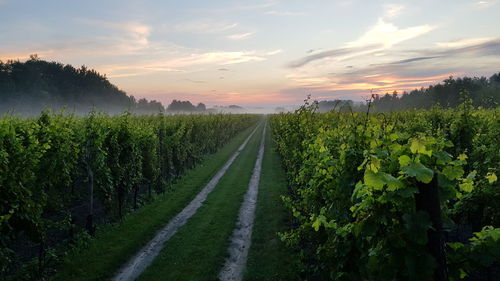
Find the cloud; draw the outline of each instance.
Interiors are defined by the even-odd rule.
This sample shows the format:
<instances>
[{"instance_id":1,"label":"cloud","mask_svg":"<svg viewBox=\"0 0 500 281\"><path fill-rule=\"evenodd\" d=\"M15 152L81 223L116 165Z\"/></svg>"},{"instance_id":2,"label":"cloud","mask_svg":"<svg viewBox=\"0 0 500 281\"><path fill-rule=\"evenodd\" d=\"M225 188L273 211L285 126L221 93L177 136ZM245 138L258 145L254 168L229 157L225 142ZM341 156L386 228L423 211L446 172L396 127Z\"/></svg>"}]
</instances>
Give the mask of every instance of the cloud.
<instances>
[{"instance_id":1,"label":"cloud","mask_svg":"<svg viewBox=\"0 0 500 281\"><path fill-rule=\"evenodd\" d=\"M309 93L322 96L365 95L371 90L378 93L397 91L410 91L416 88L425 87L442 81L450 76L462 76L466 70L469 75L487 75L499 69L494 66L500 64L500 38L486 39L469 38L455 41L451 44L443 44L439 47L429 49L407 50L398 50L376 59L383 62L363 66L367 56L362 56L353 60L361 65L331 65L328 70L333 73L324 74L318 67L313 68L299 69L288 75L287 79L292 81L295 87L287 90L292 94L300 93L304 96Z\"/></svg>"},{"instance_id":2,"label":"cloud","mask_svg":"<svg viewBox=\"0 0 500 281\"><path fill-rule=\"evenodd\" d=\"M106 74L107 77L114 78L134 77L138 76L142 76L154 73L162 72L166 72L181 73L186 71L182 71L184 70L151 65L145 65L136 64L132 65L110 65L98 66L99 70Z\"/></svg>"},{"instance_id":3,"label":"cloud","mask_svg":"<svg viewBox=\"0 0 500 281\"><path fill-rule=\"evenodd\" d=\"M0 51L0 57L4 57L12 59L25 58L30 54L37 54L42 58L46 59L65 60L71 59L74 60L84 59L83 64L91 58L107 58L119 56L131 56L149 53L176 49L177 47L171 44L166 43L162 44L152 44L149 40L149 36L139 33L117 32L111 36L97 36L91 39L87 38L56 40L48 42L42 42L10 49L6 48Z\"/></svg>"},{"instance_id":4,"label":"cloud","mask_svg":"<svg viewBox=\"0 0 500 281\"><path fill-rule=\"evenodd\" d=\"M143 36L149 36L151 31L151 26L145 24L137 21L121 21L117 22L101 20L90 19L84 18L80 18L75 21L84 24L89 25L100 28L118 30L125 31L128 33Z\"/></svg>"},{"instance_id":5,"label":"cloud","mask_svg":"<svg viewBox=\"0 0 500 281\"><path fill-rule=\"evenodd\" d=\"M302 12L280 11L277 11L273 10L272 11L268 11L263 14L267 15L282 16L302 16L306 14Z\"/></svg>"},{"instance_id":6,"label":"cloud","mask_svg":"<svg viewBox=\"0 0 500 281\"><path fill-rule=\"evenodd\" d=\"M487 8L495 5L500 3L500 1L498 0L491 0L487 1L479 1L472 3L473 7L480 9Z\"/></svg>"},{"instance_id":7,"label":"cloud","mask_svg":"<svg viewBox=\"0 0 500 281\"><path fill-rule=\"evenodd\" d=\"M174 47L170 50L169 47L154 46L146 48L139 52L136 58L132 59L133 63L119 63L95 65L91 66L102 73L106 73L108 77L124 77L141 76L161 72L166 72L179 73L192 71L193 67L208 65L221 66L218 71L230 71L222 66L252 62L258 62L265 61L269 55L265 52L259 53L255 51L222 51L200 52L184 48ZM70 55L74 60L75 56L80 56L86 58L91 55L94 56L110 58L124 55L120 50L116 49L114 42L102 42L97 45L86 46L86 42L77 41L73 42L66 42L67 45L56 44L52 49L50 46L43 46L40 48L32 48L15 52L4 52L0 51L0 57L2 60L15 59L27 59L29 55L35 53L39 54L41 58L50 59L64 58Z\"/></svg>"},{"instance_id":8,"label":"cloud","mask_svg":"<svg viewBox=\"0 0 500 281\"><path fill-rule=\"evenodd\" d=\"M403 59L389 64L399 64L417 61L448 57L452 56L475 55L488 56L486 55L500 56L500 38L493 39L489 38L473 38L471 39L465 39L457 41L438 43L438 46L443 48L437 49L430 49L402 51L398 52L405 56L412 55L410 54L417 55L417 57ZM353 44L349 44L354 46L361 45L358 47L348 47L330 50L317 53L310 55L289 64L289 67L294 68L299 68L313 61L319 60L327 58L339 60L348 57L364 55L377 55L378 51L382 50L385 47L372 41L373 45Z\"/></svg>"},{"instance_id":9,"label":"cloud","mask_svg":"<svg viewBox=\"0 0 500 281\"><path fill-rule=\"evenodd\" d=\"M140 23L127 23L120 27L116 27L118 28L122 28L126 31L128 32L129 36L131 36L131 38L135 40L135 43L139 45L144 46L148 45L149 41L149 37L151 32L151 27Z\"/></svg>"},{"instance_id":10,"label":"cloud","mask_svg":"<svg viewBox=\"0 0 500 281\"><path fill-rule=\"evenodd\" d=\"M377 92L391 92L395 90L402 91L409 91L416 88L425 87L443 80L450 76L457 76L463 74L454 72L446 72L434 75L430 74L426 75L419 75L411 77L404 75L393 74L365 75L354 72L345 75L310 77L295 78L297 83L295 88L290 88L283 91L291 93L300 93L304 96L310 94L332 95L357 93L367 95L370 91Z\"/></svg>"},{"instance_id":11,"label":"cloud","mask_svg":"<svg viewBox=\"0 0 500 281\"><path fill-rule=\"evenodd\" d=\"M269 1L258 4L243 5L229 6L231 7L217 8L205 9L201 12L216 13L222 13L224 14L232 12L247 11L258 10L272 7L276 5L278 1Z\"/></svg>"},{"instance_id":12,"label":"cloud","mask_svg":"<svg viewBox=\"0 0 500 281\"><path fill-rule=\"evenodd\" d=\"M480 38L468 38L450 41L444 42L439 42L435 44L439 47L446 48L455 48L464 47L472 45L475 45L493 40L495 38L489 37L482 37Z\"/></svg>"},{"instance_id":13,"label":"cloud","mask_svg":"<svg viewBox=\"0 0 500 281\"><path fill-rule=\"evenodd\" d=\"M427 56L441 56L445 57L456 56L493 56L500 57L500 38L496 38L488 40L477 40L477 38L471 39L464 39L454 44L445 44L446 47L437 49L423 50L412 51ZM476 43L471 43L475 41Z\"/></svg>"},{"instance_id":14,"label":"cloud","mask_svg":"<svg viewBox=\"0 0 500 281\"><path fill-rule=\"evenodd\" d=\"M281 49L277 49L277 50L270 51L264 54L267 56L271 56L281 53L282 51Z\"/></svg>"},{"instance_id":15,"label":"cloud","mask_svg":"<svg viewBox=\"0 0 500 281\"><path fill-rule=\"evenodd\" d=\"M442 57L440 56L433 56L429 57L420 57L405 59L390 63L391 64L403 64L415 62L420 61L433 59Z\"/></svg>"},{"instance_id":16,"label":"cloud","mask_svg":"<svg viewBox=\"0 0 500 281\"><path fill-rule=\"evenodd\" d=\"M298 74L291 74L286 76L286 78L295 82L297 86L304 88L314 89L317 88L322 88L328 85L330 86L335 84L336 85L337 84L332 81L332 79L327 76L313 76Z\"/></svg>"},{"instance_id":17,"label":"cloud","mask_svg":"<svg viewBox=\"0 0 500 281\"><path fill-rule=\"evenodd\" d=\"M464 68L475 69L470 67L465 67L461 64L468 63L455 58L462 57L482 58L484 60L473 60L477 67L481 69L481 61L488 61L491 65L491 58L485 58L489 56L500 60L500 38L482 43L458 48L423 50L417 50L403 51L402 54L415 54L420 56L379 64L372 64L367 67L359 68L355 71L335 75L344 79L363 79L383 75L398 75L402 77L411 77L427 75L439 75L444 73L457 72L453 69L466 69ZM424 60L435 61L434 63L420 64L412 64Z\"/></svg>"},{"instance_id":18,"label":"cloud","mask_svg":"<svg viewBox=\"0 0 500 281\"><path fill-rule=\"evenodd\" d=\"M208 82L201 80L188 79L184 79L182 80L197 84L203 84Z\"/></svg>"},{"instance_id":19,"label":"cloud","mask_svg":"<svg viewBox=\"0 0 500 281\"><path fill-rule=\"evenodd\" d=\"M293 62L289 64L289 67L294 68L301 67L309 63L314 61L319 60L326 58L337 58L348 55L357 54L368 51L372 51L372 50L381 48L382 45L376 44L377 45L372 45L356 47L349 47L330 50L317 53L310 55Z\"/></svg>"},{"instance_id":20,"label":"cloud","mask_svg":"<svg viewBox=\"0 0 500 281\"><path fill-rule=\"evenodd\" d=\"M173 25L167 25L165 28L169 31L181 32L200 33L215 33L227 31L233 29L239 25L236 23L219 22L211 20L198 20L196 21L186 22L180 23Z\"/></svg>"},{"instance_id":21,"label":"cloud","mask_svg":"<svg viewBox=\"0 0 500 281\"><path fill-rule=\"evenodd\" d=\"M158 58L154 59L156 60L139 62L134 64L110 65L101 66L101 68L105 73L109 73L108 77L123 77L145 75L157 72L185 72L191 67L203 65L220 65L220 66L237 64L251 62L258 62L266 60L265 56L257 54L255 51L235 51L231 52L217 51L215 52L209 52L188 54L174 58L162 60Z\"/></svg>"},{"instance_id":22,"label":"cloud","mask_svg":"<svg viewBox=\"0 0 500 281\"><path fill-rule=\"evenodd\" d=\"M252 36L256 32L250 32L246 33L234 34L227 36L228 39L235 40L242 40L247 39Z\"/></svg>"},{"instance_id":23,"label":"cloud","mask_svg":"<svg viewBox=\"0 0 500 281\"><path fill-rule=\"evenodd\" d=\"M452 72L451 68L436 67L435 65L427 64L413 64L422 58L412 58L410 59L390 62L382 64L374 64L346 72L333 74L329 76L332 79L341 84L362 83L370 83L388 81L394 82L395 81L405 81L419 79L414 77L440 75L444 73ZM389 78L387 77L399 77L397 78Z\"/></svg>"},{"instance_id":24,"label":"cloud","mask_svg":"<svg viewBox=\"0 0 500 281\"><path fill-rule=\"evenodd\" d=\"M88 61L101 62L108 62L89 66L113 78L140 76L156 73L165 72L177 73L198 71L209 64L214 68L243 63L264 61L270 56L276 54L281 50L267 51L243 50L230 51L222 50L203 50L184 47L166 41L152 40L151 35L154 29L150 25L135 21L127 22L113 22L82 19L77 19L78 24L92 25L98 28L99 34L93 34L91 38L82 37L77 39L68 38L39 43L23 48L1 48L0 53L0 59L27 59L30 54L39 54L43 59L64 61L76 65L84 63L88 65ZM183 26L188 30L208 30L195 25ZM208 28L212 31L229 29L222 24L214 28ZM242 39L251 35L243 35Z\"/></svg>"},{"instance_id":25,"label":"cloud","mask_svg":"<svg viewBox=\"0 0 500 281\"><path fill-rule=\"evenodd\" d=\"M197 33L219 33L223 32L228 31L237 27L238 23L234 22L213 20L214 19L198 19L200 20L195 20L176 23L172 23L159 25L159 29L164 32Z\"/></svg>"},{"instance_id":26,"label":"cloud","mask_svg":"<svg viewBox=\"0 0 500 281\"><path fill-rule=\"evenodd\" d=\"M395 18L399 16L405 8L403 5L397 4L387 4L383 6L385 11L384 14L384 18Z\"/></svg>"},{"instance_id":27,"label":"cloud","mask_svg":"<svg viewBox=\"0 0 500 281\"><path fill-rule=\"evenodd\" d=\"M241 63L255 61L262 61L267 60L263 57L258 55L253 51L245 51L223 52L211 52L200 54L191 55L190 57L178 59L174 60L182 64L190 65L203 63L205 64L210 63L224 65L236 64Z\"/></svg>"},{"instance_id":28,"label":"cloud","mask_svg":"<svg viewBox=\"0 0 500 281\"><path fill-rule=\"evenodd\" d=\"M365 46L375 44L382 44L386 50L399 43L415 38L432 31L436 27L429 25L422 25L405 28L400 28L396 26L392 23L386 23L383 19L379 19L376 25L372 27L364 34L358 39L354 41L347 44L347 45L352 47L357 46Z\"/></svg>"},{"instance_id":29,"label":"cloud","mask_svg":"<svg viewBox=\"0 0 500 281\"><path fill-rule=\"evenodd\" d=\"M383 19L379 19L377 23L356 40L345 44L345 47L324 51L312 54L288 64L290 68L296 68L301 67L309 63L314 61L328 58L333 59L343 59L372 54L375 55L382 55L381 51L392 48L395 45L400 43L417 37L432 31L435 27L428 25L423 25L405 28L400 28L391 23L386 23Z\"/></svg>"},{"instance_id":30,"label":"cloud","mask_svg":"<svg viewBox=\"0 0 500 281\"><path fill-rule=\"evenodd\" d=\"M88 39L81 38L76 40L64 40L68 42L52 42L59 44L69 46L73 49L80 50L86 47L91 49L92 45L97 46L98 50L93 50L95 54L99 54L102 52L111 52L123 54L133 53L146 48L150 47L150 42L149 38L153 29L152 26L136 21L122 21L118 22L80 18L75 20L78 22L85 25L89 25L99 29L103 32L112 31L111 35L95 35L95 37ZM103 45L107 45L107 48L99 50ZM81 46L79 46L76 42L80 42ZM57 45L55 48L60 49Z\"/></svg>"},{"instance_id":31,"label":"cloud","mask_svg":"<svg viewBox=\"0 0 500 281\"><path fill-rule=\"evenodd\" d=\"M347 7L351 6L356 2L352 0L347 0L345 1L336 2L336 6L337 5L341 7Z\"/></svg>"}]
</instances>

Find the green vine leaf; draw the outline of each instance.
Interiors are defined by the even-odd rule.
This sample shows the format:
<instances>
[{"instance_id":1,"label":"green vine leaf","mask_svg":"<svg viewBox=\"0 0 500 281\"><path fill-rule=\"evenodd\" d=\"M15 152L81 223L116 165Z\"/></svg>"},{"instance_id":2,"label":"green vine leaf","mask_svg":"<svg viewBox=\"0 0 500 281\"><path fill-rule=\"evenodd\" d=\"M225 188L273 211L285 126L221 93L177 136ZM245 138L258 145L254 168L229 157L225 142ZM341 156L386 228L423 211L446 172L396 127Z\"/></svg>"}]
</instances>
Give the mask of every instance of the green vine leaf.
<instances>
[{"instance_id":1,"label":"green vine leaf","mask_svg":"<svg viewBox=\"0 0 500 281\"><path fill-rule=\"evenodd\" d=\"M486 179L487 179L489 184L493 184L494 183L498 180L496 174L492 172L490 172L486 175Z\"/></svg>"},{"instance_id":2,"label":"green vine leaf","mask_svg":"<svg viewBox=\"0 0 500 281\"><path fill-rule=\"evenodd\" d=\"M426 146L424 141L420 139L416 139L412 140L410 147L411 152L414 154L422 154L430 156L428 157L432 156L432 151L426 149Z\"/></svg>"},{"instance_id":3,"label":"green vine leaf","mask_svg":"<svg viewBox=\"0 0 500 281\"><path fill-rule=\"evenodd\" d=\"M412 161L410 157L406 155L403 155L398 158L400 166L403 167L405 167L409 165Z\"/></svg>"},{"instance_id":4,"label":"green vine leaf","mask_svg":"<svg viewBox=\"0 0 500 281\"><path fill-rule=\"evenodd\" d=\"M434 172L430 169L426 167L421 163L416 162L412 162L412 163L408 165L402 169L406 174L412 177L414 177L419 181L427 184L431 182L434 174Z\"/></svg>"},{"instance_id":5,"label":"green vine leaf","mask_svg":"<svg viewBox=\"0 0 500 281\"><path fill-rule=\"evenodd\" d=\"M463 168L459 166L447 166L442 171L443 173L449 180L453 180L461 178L463 176L464 172Z\"/></svg>"}]
</instances>

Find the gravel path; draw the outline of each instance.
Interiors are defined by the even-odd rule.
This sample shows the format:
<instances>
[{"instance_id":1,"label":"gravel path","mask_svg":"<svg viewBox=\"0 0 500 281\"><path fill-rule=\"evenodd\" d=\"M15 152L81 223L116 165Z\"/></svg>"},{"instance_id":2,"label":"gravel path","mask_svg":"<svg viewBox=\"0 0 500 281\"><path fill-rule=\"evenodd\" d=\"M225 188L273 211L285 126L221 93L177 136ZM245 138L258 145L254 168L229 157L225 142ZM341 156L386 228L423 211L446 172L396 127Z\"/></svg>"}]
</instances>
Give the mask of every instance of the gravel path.
<instances>
[{"instance_id":1,"label":"gravel path","mask_svg":"<svg viewBox=\"0 0 500 281\"><path fill-rule=\"evenodd\" d=\"M185 208L172 219L164 228L160 230L152 240L146 245L116 273L112 280L117 281L133 281L149 266L162 249L165 242L169 240L177 231L182 226L187 222L189 218L195 214L198 209L206 199L208 195L215 187L221 178L246 146L251 137L253 136L259 126L257 126L241 145L238 149L225 164L210 181Z\"/></svg>"},{"instance_id":2,"label":"gravel path","mask_svg":"<svg viewBox=\"0 0 500 281\"><path fill-rule=\"evenodd\" d=\"M243 273L245 269L251 240L252 230L255 213L261 171L265 140L266 125L265 123L257 158L251 179L240 210L237 224L232 236L229 251L230 256L226 259L225 264L219 274L219 279L222 281L242 280Z\"/></svg>"}]
</instances>

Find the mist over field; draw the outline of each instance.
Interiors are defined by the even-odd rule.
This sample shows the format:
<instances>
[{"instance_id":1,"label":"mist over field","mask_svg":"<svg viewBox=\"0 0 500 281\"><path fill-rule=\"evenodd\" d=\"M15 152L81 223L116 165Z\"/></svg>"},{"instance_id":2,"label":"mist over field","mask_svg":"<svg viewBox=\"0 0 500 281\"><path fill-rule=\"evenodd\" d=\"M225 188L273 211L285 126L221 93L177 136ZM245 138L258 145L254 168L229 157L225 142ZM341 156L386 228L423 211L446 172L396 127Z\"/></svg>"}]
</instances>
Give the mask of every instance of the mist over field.
<instances>
[{"instance_id":1,"label":"mist over field","mask_svg":"<svg viewBox=\"0 0 500 281\"><path fill-rule=\"evenodd\" d=\"M18 114L26 116L35 116L46 109L55 112L64 111L70 114L85 115L93 111L106 113L113 115L128 112L135 114L195 114L228 113L237 114L244 113L269 114L294 111L305 103L313 102L317 104L318 112L322 112L348 110L362 112L373 106L372 111L383 112L408 109L429 109L436 105L445 108L454 108L461 104L464 99L470 99L473 105L488 108L496 107L500 102L500 72L488 77L450 77L437 84L408 91L379 94L371 92L363 101L358 101L338 99L332 100L320 100L312 99L311 95L307 95L302 103L285 105L270 103L258 106L222 105L216 105L209 107L204 103L193 104L188 100L174 99L168 104L144 98L138 100L110 82L106 75L84 66L77 68L57 62L42 61L37 55L32 55L29 60L23 62L18 60L10 60L6 62L0 62L0 96L2 100L0 107L0 113Z\"/></svg>"}]
</instances>

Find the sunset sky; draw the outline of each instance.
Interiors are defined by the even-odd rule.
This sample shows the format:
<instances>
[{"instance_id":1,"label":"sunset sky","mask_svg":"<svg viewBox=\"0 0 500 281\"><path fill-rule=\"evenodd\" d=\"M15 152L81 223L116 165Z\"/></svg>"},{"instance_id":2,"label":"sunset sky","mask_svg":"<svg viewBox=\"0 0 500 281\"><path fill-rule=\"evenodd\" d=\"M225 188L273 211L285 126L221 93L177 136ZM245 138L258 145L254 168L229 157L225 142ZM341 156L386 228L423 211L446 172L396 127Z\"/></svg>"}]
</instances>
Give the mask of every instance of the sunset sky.
<instances>
[{"instance_id":1,"label":"sunset sky","mask_svg":"<svg viewBox=\"0 0 500 281\"><path fill-rule=\"evenodd\" d=\"M489 76L500 71L500 0L482 1L451 0L385 1L350 0L332 1L321 0L241 1L212 0L208 1L136 1L0 0L0 60L16 59L25 60L31 54L38 54L41 59L71 64L75 66L85 65L107 75L111 82L133 96L159 100L167 105L173 99L187 99L193 102L203 102L210 106L236 104L250 107L261 106L270 107L299 104L309 94L318 99L347 99L360 100L369 95L371 89L376 92L409 90L441 81L449 76Z\"/></svg>"}]
</instances>

